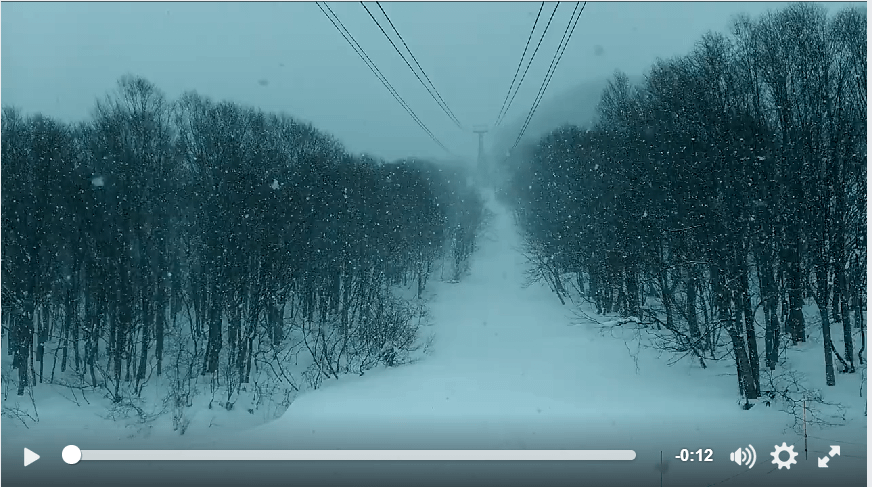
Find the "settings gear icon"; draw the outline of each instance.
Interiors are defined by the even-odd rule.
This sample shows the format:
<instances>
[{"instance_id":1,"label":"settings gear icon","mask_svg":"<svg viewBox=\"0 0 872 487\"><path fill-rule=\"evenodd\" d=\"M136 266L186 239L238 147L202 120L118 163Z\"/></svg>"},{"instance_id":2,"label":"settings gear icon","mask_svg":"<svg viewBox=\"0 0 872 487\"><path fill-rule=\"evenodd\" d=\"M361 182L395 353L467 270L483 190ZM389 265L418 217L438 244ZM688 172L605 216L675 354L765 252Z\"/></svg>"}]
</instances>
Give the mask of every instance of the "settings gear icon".
<instances>
[{"instance_id":1,"label":"settings gear icon","mask_svg":"<svg viewBox=\"0 0 872 487\"><path fill-rule=\"evenodd\" d=\"M799 454L793 450L794 446L792 445L788 446L784 441L781 446L775 445L775 451L770 454L774 457L772 463L777 464L779 471L782 467L789 469L791 464L797 464L796 458ZM787 452L790 457L786 460L782 461L779 455L783 452Z\"/></svg>"}]
</instances>

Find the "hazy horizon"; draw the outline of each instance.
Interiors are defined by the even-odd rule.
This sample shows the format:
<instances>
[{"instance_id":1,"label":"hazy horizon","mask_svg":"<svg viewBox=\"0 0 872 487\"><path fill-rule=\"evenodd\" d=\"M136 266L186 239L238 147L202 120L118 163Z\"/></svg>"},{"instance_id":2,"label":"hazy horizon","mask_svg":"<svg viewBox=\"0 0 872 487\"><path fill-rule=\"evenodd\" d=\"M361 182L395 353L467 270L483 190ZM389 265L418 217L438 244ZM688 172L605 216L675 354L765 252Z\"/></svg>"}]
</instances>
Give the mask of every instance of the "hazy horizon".
<instances>
[{"instance_id":1,"label":"hazy horizon","mask_svg":"<svg viewBox=\"0 0 872 487\"><path fill-rule=\"evenodd\" d=\"M97 98L109 93L123 74L145 76L173 99L188 90L274 112L286 112L336 136L350 151L368 153L391 160L403 157L445 158L447 154L426 135L380 83L313 2L261 3L257 2L39 3L2 3L2 54L6 71L2 91L2 103L69 121L87 119ZM443 98L467 130L462 132L439 108L358 2L330 3L336 14L426 126L455 154L473 160L477 150L477 137L469 130L477 125L493 125L518 62L540 4L535 2L386 2L382 5ZM726 30L732 16L743 12L755 16L785 3L741 2L588 2L542 104L581 83L610 77L617 69L638 77L658 58L687 53L704 32ZM526 116L575 4L567 3L559 9L504 124ZM536 42L554 4L547 3L532 43ZM826 3L831 12L847 5ZM380 13L375 4L367 4L377 17Z\"/></svg>"}]
</instances>

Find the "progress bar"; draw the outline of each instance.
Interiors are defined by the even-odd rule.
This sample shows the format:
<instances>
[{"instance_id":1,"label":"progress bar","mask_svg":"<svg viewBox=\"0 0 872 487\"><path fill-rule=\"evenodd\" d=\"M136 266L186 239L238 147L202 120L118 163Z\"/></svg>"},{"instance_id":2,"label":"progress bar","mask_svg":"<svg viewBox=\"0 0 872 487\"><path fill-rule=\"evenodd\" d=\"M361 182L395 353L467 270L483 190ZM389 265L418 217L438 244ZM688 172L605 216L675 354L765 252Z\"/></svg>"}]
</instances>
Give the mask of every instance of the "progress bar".
<instances>
[{"instance_id":1,"label":"progress bar","mask_svg":"<svg viewBox=\"0 0 872 487\"><path fill-rule=\"evenodd\" d=\"M81 450L72 445L64 448L63 458L66 463L73 464L83 461L631 461L637 457L634 450Z\"/></svg>"}]
</instances>

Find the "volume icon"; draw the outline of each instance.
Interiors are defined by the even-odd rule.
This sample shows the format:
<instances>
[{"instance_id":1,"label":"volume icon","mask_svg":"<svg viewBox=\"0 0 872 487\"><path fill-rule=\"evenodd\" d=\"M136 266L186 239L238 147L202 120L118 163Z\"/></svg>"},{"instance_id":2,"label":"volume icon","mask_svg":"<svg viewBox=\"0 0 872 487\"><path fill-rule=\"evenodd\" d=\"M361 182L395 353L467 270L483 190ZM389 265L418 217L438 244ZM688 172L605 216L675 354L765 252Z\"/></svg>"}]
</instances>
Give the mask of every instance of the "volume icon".
<instances>
[{"instance_id":1,"label":"volume icon","mask_svg":"<svg viewBox=\"0 0 872 487\"><path fill-rule=\"evenodd\" d=\"M740 448L735 451L730 453L730 460L741 466L742 465L746 465L749 469L753 467L756 461L756 452L753 447L750 443L747 448Z\"/></svg>"}]
</instances>

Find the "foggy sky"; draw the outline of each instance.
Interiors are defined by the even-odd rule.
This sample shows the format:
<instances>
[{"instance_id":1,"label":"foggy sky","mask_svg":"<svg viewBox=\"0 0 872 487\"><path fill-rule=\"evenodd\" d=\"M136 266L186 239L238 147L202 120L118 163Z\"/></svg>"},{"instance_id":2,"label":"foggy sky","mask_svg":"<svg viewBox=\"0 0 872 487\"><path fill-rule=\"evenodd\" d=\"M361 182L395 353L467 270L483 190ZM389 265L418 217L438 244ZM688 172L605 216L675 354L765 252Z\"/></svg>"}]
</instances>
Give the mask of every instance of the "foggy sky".
<instances>
[{"instance_id":1,"label":"foggy sky","mask_svg":"<svg viewBox=\"0 0 872 487\"><path fill-rule=\"evenodd\" d=\"M173 99L187 90L276 112L284 111L338 137L348 149L392 159L408 156L448 157L413 121L364 64L313 2L270 3L202 2L190 3L3 3L0 48L2 63L1 103L71 121L88 118L97 99L113 89L118 78L126 73L145 76ZM540 4L532 2L382 2L383 7L447 103L466 128L494 123ZM706 30L726 31L732 16L743 11L754 16L772 9L783 8L787 3L694 2L589 2L546 94L546 99L581 82L609 77L616 69L640 76L656 58L686 54ZM349 30L423 122L454 154L473 159L477 148L476 135L459 130L437 106L357 1L329 4ZM533 101L575 4L563 2L506 120L525 116ZM537 39L554 3L546 3L533 43ZM825 4L832 11L845 7L844 3ZM376 4L367 4L378 15Z\"/></svg>"}]
</instances>

